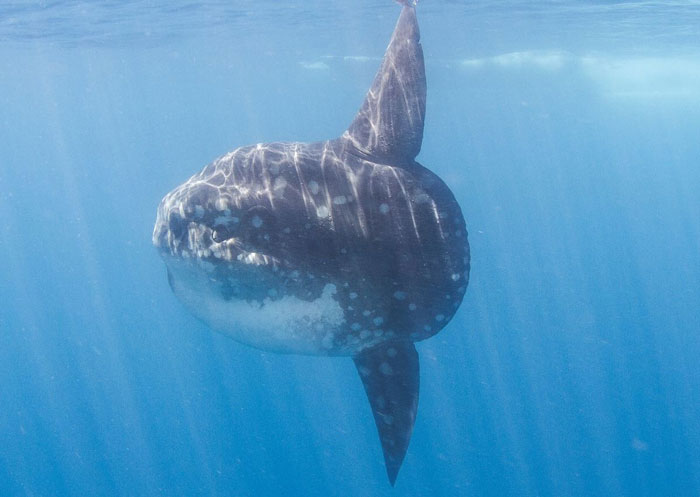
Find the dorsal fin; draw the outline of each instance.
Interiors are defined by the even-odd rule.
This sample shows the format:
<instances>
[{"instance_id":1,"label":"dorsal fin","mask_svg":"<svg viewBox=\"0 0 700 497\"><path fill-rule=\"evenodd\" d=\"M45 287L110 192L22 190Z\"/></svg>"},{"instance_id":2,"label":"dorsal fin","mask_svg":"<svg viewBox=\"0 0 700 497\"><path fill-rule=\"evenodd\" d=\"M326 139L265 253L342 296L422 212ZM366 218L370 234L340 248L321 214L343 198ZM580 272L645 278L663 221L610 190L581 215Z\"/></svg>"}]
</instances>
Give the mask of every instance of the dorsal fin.
<instances>
[{"instance_id":1,"label":"dorsal fin","mask_svg":"<svg viewBox=\"0 0 700 497\"><path fill-rule=\"evenodd\" d=\"M362 153L378 161L399 164L413 161L420 151L423 134L426 93L426 83L423 54L415 8L405 5L402 10L380 68L360 110L343 137Z\"/></svg>"},{"instance_id":2,"label":"dorsal fin","mask_svg":"<svg viewBox=\"0 0 700 497\"><path fill-rule=\"evenodd\" d=\"M404 341L385 343L364 351L353 358L363 383L373 414L382 446L387 474L391 484L393 486L410 441L417 412L419 389L419 365L417 352L413 343Z\"/></svg>"}]
</instances>

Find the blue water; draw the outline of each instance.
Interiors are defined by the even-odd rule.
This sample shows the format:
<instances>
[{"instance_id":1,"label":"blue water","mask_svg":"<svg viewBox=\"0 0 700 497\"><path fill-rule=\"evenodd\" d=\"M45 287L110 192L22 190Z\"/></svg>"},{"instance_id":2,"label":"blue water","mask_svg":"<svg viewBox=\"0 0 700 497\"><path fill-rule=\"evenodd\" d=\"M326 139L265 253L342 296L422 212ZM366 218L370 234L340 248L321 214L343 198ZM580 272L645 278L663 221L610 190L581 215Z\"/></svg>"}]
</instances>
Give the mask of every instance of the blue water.
<instances>
[{"instance_id":1,"label":"blue water","mask_svg":"<svg viewBox=\"0 0 700 497\"><path fill-rule=\"evenodd\" d=\"M388 484L372 415L351 360L274 355L247 348L209 331L177 303L167 284L164 267L149 239L160 198L212 159L240 145L271 140L321 140L339 135L361 105L400 9L389 0L179 3L153 2L4 2L0 9L0 495L469 496L700 496L700 6L695 2L424 1L418 6L428 75L428 116L420 161L444 178L459 200L469 227L473 261L470 287L458 315L439 335L418 345L421 362L421 400L413 439L394 490Z\"/></svg>"}]
</instances>

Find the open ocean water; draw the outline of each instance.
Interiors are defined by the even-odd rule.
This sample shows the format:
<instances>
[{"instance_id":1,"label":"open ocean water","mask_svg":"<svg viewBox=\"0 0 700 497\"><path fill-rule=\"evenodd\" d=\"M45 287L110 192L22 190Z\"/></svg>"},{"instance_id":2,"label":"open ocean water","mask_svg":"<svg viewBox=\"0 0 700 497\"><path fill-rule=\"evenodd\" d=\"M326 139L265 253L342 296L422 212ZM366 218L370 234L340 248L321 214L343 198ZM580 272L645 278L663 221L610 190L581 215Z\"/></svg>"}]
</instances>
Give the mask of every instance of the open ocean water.
<instances>
[{"instance_id":1,"label":"open ocean water","mask_svg":"<svg viewBox=\"0 0 700 497\"><path fill-rule=\"evenodd\" d=\"M277 140L317 141L339 135L352 119L370 85L400 10L391 0L148 2L76 1L4 1L0 6L0 496L126 495L325 496L611 496L690 497L700 495L700 3L696 0L621 2L424 0L418 5L428 82L426 137L418 160L443 178L454 192L467 220L472 250L471 282L461 309L445 330L417 346L421 357L421 398L414 435L394 490L388 484L372 415L351 359L275 355L254 350L208 330L175 300L150 236L161 197L216 157L244 144Z\"/></svg>"}]
</instances>

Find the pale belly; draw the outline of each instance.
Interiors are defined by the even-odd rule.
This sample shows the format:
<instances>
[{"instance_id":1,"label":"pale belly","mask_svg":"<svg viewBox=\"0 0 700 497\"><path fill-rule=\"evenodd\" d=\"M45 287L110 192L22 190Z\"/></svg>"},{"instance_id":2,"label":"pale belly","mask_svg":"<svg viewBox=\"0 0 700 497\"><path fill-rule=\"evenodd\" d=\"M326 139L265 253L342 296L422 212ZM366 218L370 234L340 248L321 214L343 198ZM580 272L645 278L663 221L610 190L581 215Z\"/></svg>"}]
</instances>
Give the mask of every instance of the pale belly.
<instances>
[{"instance_id":1,"label":"pale belly","mask_svg":"<svg viewBox=\"0 0 700 497\"><path fill-rule=\"evenodd\" d=\"M336 285L327 283L316 300L306 301L290 295L253 301L223 297L215 280L196 261L170 258L166 262L171 275L171 286L176 296L190 312L214 330L220 332L241 343L266 351L310 355L353 355L364 347L334 347L339 335L346 333L347 327L342 307L336 299Z\"/></svg>"}]
</instances>

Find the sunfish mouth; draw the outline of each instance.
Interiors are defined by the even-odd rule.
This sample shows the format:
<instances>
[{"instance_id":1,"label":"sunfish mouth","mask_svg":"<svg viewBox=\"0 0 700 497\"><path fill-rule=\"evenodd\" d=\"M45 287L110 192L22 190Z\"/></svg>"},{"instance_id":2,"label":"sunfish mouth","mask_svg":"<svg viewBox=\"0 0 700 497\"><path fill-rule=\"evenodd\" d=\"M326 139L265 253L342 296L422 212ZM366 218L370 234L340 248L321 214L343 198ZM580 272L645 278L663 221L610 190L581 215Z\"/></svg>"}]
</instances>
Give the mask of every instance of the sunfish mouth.
<instances>
[{"instance_id":1,"label":"sunfish mouth","mask_svg":"<svg viewBox=\"0 0 700 497\"><path fill-rule=\"evenodd\" d=\"M233 262L257 266L266 266L272 268L278 268L283 265L280 259L245 247L243 242L237 238L221 238L219 230L211 228L205 225L193 222L189 222L185 230L180 233L172 230L164 230L159 233L154 233L154 243L162 255L184 258L190 258L213 262Z\"/></svg>"},{"instance_id":2,"label":"sunfish mouth","mask_svg":"<svg viewBox=\"0 0 700 497\"><path fill-rule=\"evenodd\" d=\"M187 259L197 259L213 263L220 262L228 262L273 268L284 266L283 262L279 259L249 246L241 237L234 235L240 222L239 218L233 215L218 215L211 220L196 208L190 209L185 208L182 203L171 203L167 196L160 205L153 234L153 243L163 256Z\"/></svg>"}]
</instances>

